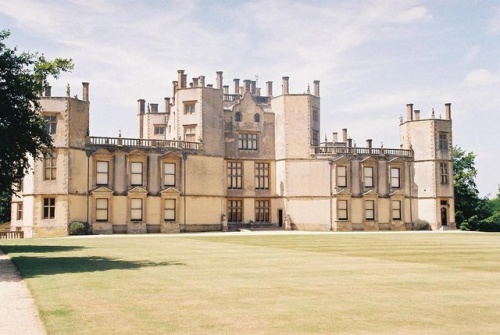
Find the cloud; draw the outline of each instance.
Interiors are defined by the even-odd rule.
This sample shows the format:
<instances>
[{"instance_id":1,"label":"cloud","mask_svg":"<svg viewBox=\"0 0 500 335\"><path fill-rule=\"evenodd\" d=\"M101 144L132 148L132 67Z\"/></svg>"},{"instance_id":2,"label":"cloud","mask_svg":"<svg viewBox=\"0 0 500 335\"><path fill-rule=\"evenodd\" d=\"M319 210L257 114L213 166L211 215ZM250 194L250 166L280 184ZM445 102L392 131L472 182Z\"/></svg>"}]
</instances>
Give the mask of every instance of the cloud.
<instances>
[{"instance_id":1,"label":"cloud","mask_svg":"<svg viewBox=\"0 0 500 335\"><path fill-rule=\"evenodd\" d=\"M467 86L473 86L471 87L480 86L485 86L500 83L500 77L498 74L494 74L489 71L485 69L477 69L469 72L466 76L463 83Z\"/></svg>"},{"instance_id":2,"label":"cloud","mask_svg":"<svg viewBox=\"0 0 500 335\"><path fill-rule=\"evenodd\" d=\"M432 20L433 16L429 12L425 6L416 6L409 9L405 10L401 12L396 15L396 21L399 22L407 24L416 22L423 21L423 22Z\"/></svg>"},{"instance_id":3,"label":"cloud","mask_svg":"<svg viewBox=\"0 0 500 335\"><path fill-rule=\"evenodd\" d=\"M500 34L500 5L492 10L493 16L490 20L488 24L486 29L486 33L494 35L496 35Z\"/></svg>"}]
</instances>

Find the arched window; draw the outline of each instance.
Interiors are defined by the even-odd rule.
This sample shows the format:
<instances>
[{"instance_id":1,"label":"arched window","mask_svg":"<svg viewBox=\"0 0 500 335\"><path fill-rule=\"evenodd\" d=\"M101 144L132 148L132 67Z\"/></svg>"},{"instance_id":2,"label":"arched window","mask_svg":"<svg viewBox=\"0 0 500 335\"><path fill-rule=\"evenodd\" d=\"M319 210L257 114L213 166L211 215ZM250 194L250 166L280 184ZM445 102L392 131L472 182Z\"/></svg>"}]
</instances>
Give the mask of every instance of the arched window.
<instances>
[{"instance_id":1,"label":"arched window","mask_svg":"<svg viewBox=\"0 0 500 335\"><path fill-rule=\"evenodd\" d=\"M256 122L260 122L260 114L256 113L254 116L254 121Z\"/></svg>"},{"instance_id":2,"label":"arched window","mask_svg":"<svg viewBox=\"0 0 500 335\"><path fill-rule=\"evenodd\" d=\"M235 115L235 121L237 122L241 122L242 120L242 116L240 112L236 112Z\"/></svg>"}]
</instances>

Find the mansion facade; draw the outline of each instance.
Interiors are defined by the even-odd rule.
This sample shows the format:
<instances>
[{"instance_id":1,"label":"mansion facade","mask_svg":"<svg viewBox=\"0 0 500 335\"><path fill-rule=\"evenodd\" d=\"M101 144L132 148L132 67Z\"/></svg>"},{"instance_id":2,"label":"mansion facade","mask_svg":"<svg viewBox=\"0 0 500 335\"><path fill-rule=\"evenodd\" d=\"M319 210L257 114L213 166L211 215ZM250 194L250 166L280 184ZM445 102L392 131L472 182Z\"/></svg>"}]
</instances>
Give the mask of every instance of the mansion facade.
<instances>
[{"instance_id":1,"label":"mansion facade","mask_svg":"<svg viewBox=\"0 0 500 335\"><path fill-rule=\"evenodd\" d=\"M357 147L343 128L341 134L333 133L331 140L320 141L321 114L320 110L319 81L314 81L312 92L292 95L289 91L289 78L283 76L280 95L273 95L273 82L266 82L267 91L264 95L254 81L234 79L232 87L223 84L223 72L217 72L216 84L205 84L205 76L194 77L189 83L183 70L179 70L173 85L172 97L164 99L163 107L140 99L137 106L138 138L106 137L89 136L89 83L83 83L83 99L69 97L52 97L50 87L40 99L47 130L54 138L54 151L43 159L32 162L33 171L25 176L22 187L12 199L12 230L24 230L26 237L67 235L69 223L76 221L89 222L92 234L143 233L169 233L229 230L246 227L258 227L322 231L409 230L416 220L427 220L434 230L455 228L452 170L452 135L451 104L445 104L444 118L420 118L420 112L408 103L406 120L400 119L400 148L374 148L369 138L364 147Z\"/></svg>"}]
</instances>

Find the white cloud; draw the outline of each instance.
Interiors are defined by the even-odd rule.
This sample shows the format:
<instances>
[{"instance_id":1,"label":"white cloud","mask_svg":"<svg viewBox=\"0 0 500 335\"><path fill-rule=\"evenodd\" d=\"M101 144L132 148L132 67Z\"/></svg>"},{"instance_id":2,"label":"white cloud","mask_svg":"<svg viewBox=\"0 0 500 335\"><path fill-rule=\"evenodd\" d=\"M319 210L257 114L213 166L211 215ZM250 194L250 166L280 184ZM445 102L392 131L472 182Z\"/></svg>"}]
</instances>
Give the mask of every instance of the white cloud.
<instances>
[{"instance_id":1,"label":"white cloud","mask_svg":"<svg viewBox=\"0 0 500 335\"><path fill-rule=\"evenodd\" d=\"M481 47L477 45L474 45L467 50L463 57L463 61L466 63L470 63L476 60L479 55L481 51Z\"/></svg>"},{"instance_id":2,"label":"white cloud","mask_svg":"<svg viewBox=\"0 0 500 335\"><path fill-rule=\"evenodd\" d=\"M500 34L500 5L492 10L493 16L490 20L485 31L489 34L497 35Z\"/></svg>"},{"instance_id":3,"label":"white cloud","mask_svg":"<svg viewBox=\"0 0 500 335\"><path fill-rule=\"evenodd\" d=\"M467 75L464 80L464 84L467 86L482 86L496 84L500 82L500 77L498 74L494 74L489 71L485 69L477 69L470 71Z\"/></svg>"},{"instance_id":4,"label":"white cloud","mask_svg":"<svg viewBox=\"0 0 500 335\"><path fill-rule=\"evenodd\" d=\"M396 21L407 24L422 21L428 21L432 20L433 16L432 15L425 6L416 6L409 9L403 11L397 14L396 19Z\"/></svg>"}]
</instances>

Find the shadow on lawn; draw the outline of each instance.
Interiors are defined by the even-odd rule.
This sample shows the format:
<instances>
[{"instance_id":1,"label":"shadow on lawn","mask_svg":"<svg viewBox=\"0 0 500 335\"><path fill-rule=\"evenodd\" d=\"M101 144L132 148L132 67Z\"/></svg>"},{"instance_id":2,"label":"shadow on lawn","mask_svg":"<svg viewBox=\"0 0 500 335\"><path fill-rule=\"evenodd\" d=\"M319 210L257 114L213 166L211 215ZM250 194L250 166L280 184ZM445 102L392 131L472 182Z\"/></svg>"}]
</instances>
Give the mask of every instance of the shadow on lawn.
<instances>
[{"instance_id":1,"label":"shadow on lawn","mask_svg":"<svg viewBox=\"0 0 500 335\"><path fill-rule=\"evenodd\" d=\"M179 265L186 265L185 263L177 262L168 262L132 261L95 256L81 257L39 257L20 256L16 257L12 257L12 261L16 264L23 278L31 278L40 276L69 273L98 272L112 270L127 270L136 269L144 267L157 267Z\"/></svg>"},{"instance_id":2,"label":"shadow on lawn","mask_svg":"<svg viewBox=\"0 0 500 335\"><path fill-rule=\"evenodd\" d=\"M47 246L41 245L5 245L0 247L4 252L8 254L17 253L42 253L55 252L70 251L77 250L85 248L81 246L68 246L46 245Z\"/></svg>"}]
</instances>

